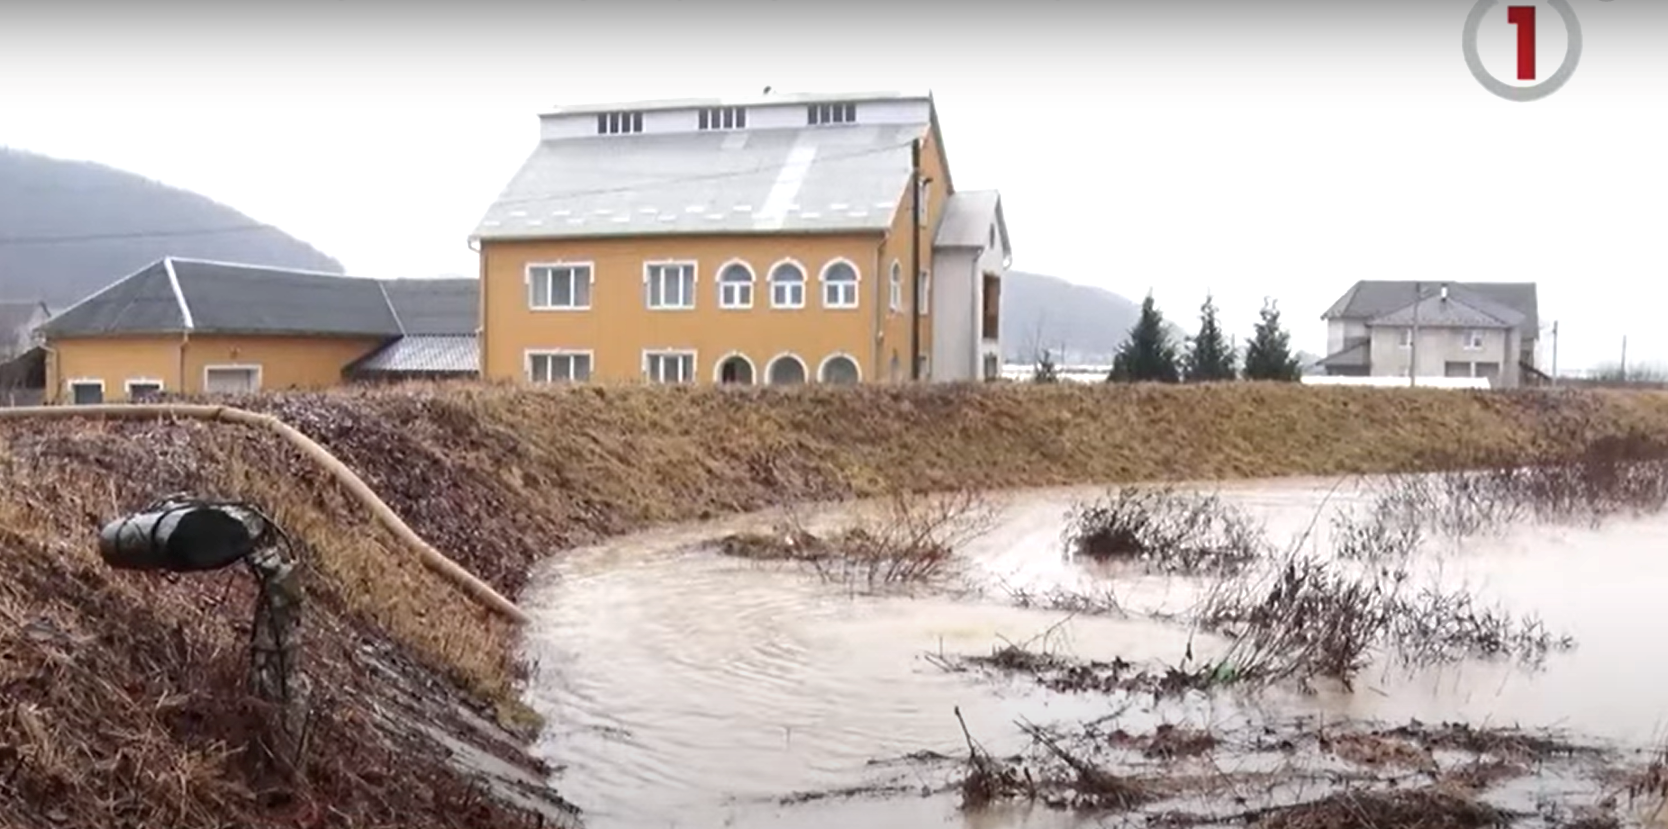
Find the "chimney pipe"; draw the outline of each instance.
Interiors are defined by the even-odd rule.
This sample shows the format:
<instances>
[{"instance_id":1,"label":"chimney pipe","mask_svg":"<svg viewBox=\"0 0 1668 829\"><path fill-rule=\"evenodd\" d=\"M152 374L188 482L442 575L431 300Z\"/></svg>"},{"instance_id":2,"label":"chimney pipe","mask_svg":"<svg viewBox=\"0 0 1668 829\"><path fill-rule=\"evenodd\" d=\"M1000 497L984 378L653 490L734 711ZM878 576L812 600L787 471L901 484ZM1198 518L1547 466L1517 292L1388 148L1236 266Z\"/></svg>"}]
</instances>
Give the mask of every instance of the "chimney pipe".
<instances>
[{"instance_id":1,"label":"chimney pipe","mask_svg":"<svg viewBox=\"0 0 1668 829\"><path fill-rule=\"evenodd\" d=\"M1442 300L1446 301L1448 298L1448 288L1447 284L1442 284L1440 291L1440 296Z\"/></svg>"}]
</instances>

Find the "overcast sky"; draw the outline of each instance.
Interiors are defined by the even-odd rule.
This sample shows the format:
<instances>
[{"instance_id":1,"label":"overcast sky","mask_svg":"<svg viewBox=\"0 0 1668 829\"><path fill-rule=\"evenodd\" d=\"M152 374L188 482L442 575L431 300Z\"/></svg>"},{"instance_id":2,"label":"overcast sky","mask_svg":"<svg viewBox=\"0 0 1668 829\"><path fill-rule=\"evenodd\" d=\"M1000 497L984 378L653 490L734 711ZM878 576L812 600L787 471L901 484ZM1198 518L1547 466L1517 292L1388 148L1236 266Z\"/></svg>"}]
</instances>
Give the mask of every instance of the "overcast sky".
<instances>
[{"instance_id":1,"label":"overcast sky","mask_svg":"<svg viewBox=\"0 0 1668 829\"><path fill-rule=\"evenodd\" d=\"M1302 349L1324 350L1323 310L1357 278L1539 281L1542 321L1561 321L1561 367L1617 360L1627 335L1630 361L1668 362L1663 194L1668 191L1668 8L1641 0L1571 0L1585 36L1580 68L1562 91L1532 104L1492 97L1467 72L1460 37L1472 0L1330 0L1310 3L1190 2L879 3L759 4L606 2L395 4L378 1L106 4L65 1L8 6L0 28L0 143L62 157L96 160L203 193L306 240L367 277L477 273L465 237L536 141L536 112L558 103L788 91L931 89L936 95L957 186L1003 191L1018 266L1140 297L1151 290L1166 313L1191 328L1204 293L1214 291L1234 333L1246 335L1265 296L1277 299ZM1482 57L1494 76L1512 79L1516 44L1502 4L1483 27ZM1538 2L1540 77L1562 64L1567 36L1555 10Z\"/></svg>"}]
</instances>

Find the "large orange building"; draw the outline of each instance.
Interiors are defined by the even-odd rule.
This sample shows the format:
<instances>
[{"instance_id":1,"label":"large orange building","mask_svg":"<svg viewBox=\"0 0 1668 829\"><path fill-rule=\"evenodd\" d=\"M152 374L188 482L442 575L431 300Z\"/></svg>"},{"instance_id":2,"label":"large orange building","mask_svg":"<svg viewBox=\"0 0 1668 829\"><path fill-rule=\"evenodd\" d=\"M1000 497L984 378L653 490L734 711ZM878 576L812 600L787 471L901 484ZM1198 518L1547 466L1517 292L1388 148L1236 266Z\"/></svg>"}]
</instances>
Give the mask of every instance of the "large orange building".
<instances>
[{"instance_id":1,"label":"large orange building","mask_svg":"<svg viewBox=\"0 0 1668 829\"><path fill-rule=\"evenodd\" d=\"M536 382L646 379L652 382L797 383L995 378L1000 366L999 288L1012 254L998 194L956 191L931 95L865 95L768 95L747 101L697 100L561 108L540 116L540 142L486 213L472 238L480 253L481 369L487 378L522 378Z\"/></svg>"}]
</instances>

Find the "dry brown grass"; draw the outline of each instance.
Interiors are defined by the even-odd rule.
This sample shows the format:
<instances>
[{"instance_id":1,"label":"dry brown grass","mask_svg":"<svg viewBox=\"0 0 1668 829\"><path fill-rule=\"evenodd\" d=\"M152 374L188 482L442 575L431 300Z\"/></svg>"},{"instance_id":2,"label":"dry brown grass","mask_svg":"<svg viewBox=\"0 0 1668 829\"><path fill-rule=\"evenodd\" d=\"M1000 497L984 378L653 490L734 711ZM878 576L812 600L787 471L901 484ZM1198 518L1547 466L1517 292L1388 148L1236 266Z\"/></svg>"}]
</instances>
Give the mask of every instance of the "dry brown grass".
<instances>
[{"instance_id":1,"label":"dry brown grass","mask_svg":"<svg viewBox=\"0 0 1668 829\"><path fill-rule=\"evenodd\" d=\"M1487 458L1572 454L1602 435L1668 435L1668 393L1485 393L1232 384L1180 388L1015 384L897 388L754 389L607 387L525 391L501 386L461 384L264 395L223 401L280 416L351 465L422 537L509 596L520 592L530 563L557 551L660 522L694 519L812 500L979 488L1450 468ZM306 652L341 692L313 744L333 759L312 794L292 794L289 802L328 806L324 825L373 826L395 811L415 823L471 820L460 779L373 728L368 714L393 694L363 660L368 648L401 665L408 680L434 672L427 696L463 687L477 706L515 717L513 631L423 568L323 475L274 437L230 425L157 421L110 423L18 421L0 424L0 583L8 612L26 619L45 618L77 641L49 653L17 622L0 622L0 650L33 655L0 662L0 781L29 779L47 803L78 796L65 815L73 825L284 825L307 820L250 812L262 800L251 773L233 770L252 727L229 689L243 657L236 625L246 623L247 599L230 574L185 580L107 572L94 554L94 533L101 522L170 490L257 502L301 540L311 604ZM102 741L112 721L64 714L98 699L111 712L129 703L142 713L125 737ZM180 796L117 772L135 762L158 780L222 780ZM0 804L0 826L52 825L54 818ZM405 766L378 764L405 754Z\"/></svg>"}]
</instances>

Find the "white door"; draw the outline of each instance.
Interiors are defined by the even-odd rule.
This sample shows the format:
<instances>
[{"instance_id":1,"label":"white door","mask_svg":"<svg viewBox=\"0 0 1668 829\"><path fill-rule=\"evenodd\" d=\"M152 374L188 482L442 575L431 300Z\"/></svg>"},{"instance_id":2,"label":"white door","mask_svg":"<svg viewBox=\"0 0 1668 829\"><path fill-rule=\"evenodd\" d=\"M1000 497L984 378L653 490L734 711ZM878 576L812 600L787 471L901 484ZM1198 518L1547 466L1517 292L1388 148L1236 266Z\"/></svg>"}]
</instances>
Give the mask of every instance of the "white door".
<instances>
[{"instance_id":1,"label":"white door","mask_svg":"<svg viewBox=\"0 0 1668 829\"><path fill-rule=\"evenodd\" d=\"M212 394L233 394L255 392L258 388L259 369L252 367L213 367L205 369L205 392Z\"/></svg>"}]
</instances>

